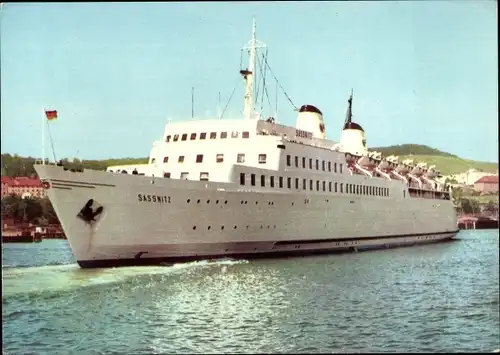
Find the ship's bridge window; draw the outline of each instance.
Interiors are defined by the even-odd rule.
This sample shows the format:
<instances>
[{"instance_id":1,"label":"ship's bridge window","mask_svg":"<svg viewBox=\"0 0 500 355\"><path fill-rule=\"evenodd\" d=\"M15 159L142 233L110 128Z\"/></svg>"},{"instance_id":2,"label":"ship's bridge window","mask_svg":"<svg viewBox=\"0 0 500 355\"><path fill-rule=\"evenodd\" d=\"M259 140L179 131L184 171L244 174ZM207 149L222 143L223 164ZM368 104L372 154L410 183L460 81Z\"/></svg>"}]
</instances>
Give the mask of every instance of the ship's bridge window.
<instances>
[{"instance_id":1,"label":"ship's bridge window","mask_svg":"<svg viewBox=\"0 0 500 355\"><path fill-rule=\"evenodd\" d=\"M287 160L287 166L291 166L291 155L287 155L286 162Z\"/></svg>"},{"instance_id":2,"label":"ship's bridge window","mask_svg":"<svg viewBox=\"0 0 500 355\"><path fill-rule=\"evenodd\" d=\"M231 138L238 138L239 132L237 131L233 131L231 134Z\"/></svg>"},{"instance_id":3,"label":"ship's bridge window","mask_svg":"<svg viewBox=\"0 0 500 355\"><path fill-rule=\"evenodd\" d=\"M209 173L207 172L200 172L200 181L208 181L209 179Z\"/></svg>"},{"instance_id":4,"label":"ship's bridge window","mask_svg":"<svg viewBox=\"0 0 500 355\"><path fill-rule=\"evenodd\" d=\"M178 162L181 163L185 162L184 161L184 156L179 156L178 158Z\"/></svg>"},{"instance_id":5,"label":"ship's bridge window","mask_svg":"<svg viewBox=\"0 0 500 355\"><path fill-rule=\"evenodd\" d=\"M168 163L169 157L167 156L163 158L163 163Z\"/></svg>"},{"instance_id":6,"label":"ship's bridge window","mask_svg":"<svg viewBox=\"0 0 500 355\"><path fill-rule=\"evenodd\" d=\"M216 157L216 162L218 163L222 163L224 160L224 154L217 154Z\"/></svg>"},{"instance_id":7,"label":"ship's bridge window","mask_svg":"<svg viewBox=\"0 0 500 355\"><path fill-rule=\"evenodd\" d=\"M173 138L173 141L176 142L178 141L179 137L178 133L177 135L176 133Z\"/></svg>"},{"instance_id":8,"label":"ship's bridge window","mask_svg":"<svg viewBox=\"0 0 500 355\"><path fill-rule=\"evenodd\" d=\"M241 153L238 153L237 156L237 163L244 163L245 161L245 154Z\"/></svg>"},{"instance_id":9,"label":"ship's bridge window","mask_svg":"<svg viewBox=\"0 0 500 355\"><path fill-rule=\"evenodd\" d=\"M200 135L199 139L202 140L206 139L206 134L208 133L204 132L202 133L200 133Z\"/></svg>"},{"instance_id":10,"label":"ship's bridge window","mask_svg":"<svg viewBox=\"0 0 500 355\"><path fill-rule=\"evenodd\" d=\"M196 133L191 133L190 138L190 140L195 140L197 135Z\"/></svg>"},{"instance_id":11,"label":"ship's bridge window","mask_svg":"<svg viewBox=\"0 0 500 355\"><path fill-rule=\"evenodd\" d=\"M222 139L226 139L227 137L227 132L221 132L220 137Z\"/></svg>"},{"instance_id":12,"label":"ship's bridge window","mask_svg":"<svg viewBox=\"0 0 500 355\"><path fill-rule=\"evenodd\" d=\"M196 163L202 163L203 161L203 154L198 154L200 155L197 155L196 159Z\"/></svg>"},{"instance_id":13,"label":"ship's bridge window","mask_svg":"<svg viewBox=\"0 0 500 355\"><path fill-rule=\"evenodd\" d=\"M169 135L166 137L166 141L167 143L170 142L171 138L171 135Z\"/></svg>"},{"instance_id":14,"label":"ship's bridge window","mask_svg":"<svg viewBox=\"0 0 500 355\"><path fill-rule=\"evenodd\" d=\"M243 132L242 133L242 138L249 138L249 132L247 131Z\"/></svg>"},{"instance_id":15,"label":"ship's bridge window","mask_svg":"<svg viewBox=\"0 0 500 355\"><path fill-rule=\"evenodd\" d=\"M267 155L265 154L259 154L258 159L259 164L265 164L267 159Z\"/></svg>"},{"instance_id":16,"label":"ship's bridge window","mask_svg":"<svg viewBox=\"0 0 500 355\"><path fill-rule=\"evenodd\" d=\"M210 135L210 139L216 139L217 133L218 132L211 132Z\"/></svg>"},{"instance_id":17,"label":"ship's bridge window","mask_svg":"<svg viewBox=\"0 0 500 355\"><path fill-rule=\"evenodd\" d=\"M187 134L182 134L182 138L181 139L182 141L186 141L187 139Z\"/></svg>"}]
</instances>

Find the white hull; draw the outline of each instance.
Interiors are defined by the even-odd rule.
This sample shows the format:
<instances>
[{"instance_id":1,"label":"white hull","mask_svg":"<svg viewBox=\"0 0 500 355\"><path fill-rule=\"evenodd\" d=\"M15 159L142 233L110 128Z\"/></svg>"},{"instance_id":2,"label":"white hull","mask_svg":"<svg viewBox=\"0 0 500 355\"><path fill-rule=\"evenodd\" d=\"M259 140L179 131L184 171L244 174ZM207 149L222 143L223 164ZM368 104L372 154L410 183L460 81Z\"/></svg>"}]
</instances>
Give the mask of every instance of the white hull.
<instances>
[{"instance_id":1,"label":"white hull","mask_svg":"<svg viewBox=\"0 0 500 355\"><path fill-rule=\"evenodd\" d=\"M219 257L244 257L358 250L433 242L453 238L457 232L456 215L451 201L444 200L352 195L332 192L296 191L285 189L245 188L235 184L169 179L86 170L82 172L63 171L62 167L36 164L35 168L41 179L51 183L48 194L61 223L78 263L83 267L148 264L163 261L183 261ZM90 198L103 207L103 211L91 224L76 216Z\"/></svg>"}]
</instances>

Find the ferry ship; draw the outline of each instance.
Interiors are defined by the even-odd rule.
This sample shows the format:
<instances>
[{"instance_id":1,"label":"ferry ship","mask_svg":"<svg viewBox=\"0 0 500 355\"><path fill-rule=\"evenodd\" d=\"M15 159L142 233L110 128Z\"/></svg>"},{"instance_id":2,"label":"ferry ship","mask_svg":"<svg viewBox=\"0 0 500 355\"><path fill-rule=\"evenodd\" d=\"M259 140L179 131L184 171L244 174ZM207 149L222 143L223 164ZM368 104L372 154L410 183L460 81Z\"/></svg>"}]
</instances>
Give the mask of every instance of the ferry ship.
<instances>
[{"instance_id":1,"label":"ferry ship","mask_svg":"<svg viewBox=\"0 0 500 355\"><path fill-rule=\"evenodd\" d=\"M59 164L36 164L35 168L58 216L78 264L83 268L145 265L219 258L249 258L287 256L352 251L412 245L449 240L457 235L457 220L450 189L436 180L439 174L435 167L392 156L386 157L367 149L365 133L361 125L353 121L352 110L353 96L349 97L346 117L338 143L328 139L321 109L309 104L303 105L298 110L295 127L279 124L274 117L262 118L255 108L257 63L265 62L256 53L266 46L257 40L254 20L252 40L242 49L249 53L249 67L240 71L245 84L243 117L236 119L209 119L167 123L161 140L154 142L147 164L108 167L106 171L69 169Z\"/></svg>"}]
</instances>

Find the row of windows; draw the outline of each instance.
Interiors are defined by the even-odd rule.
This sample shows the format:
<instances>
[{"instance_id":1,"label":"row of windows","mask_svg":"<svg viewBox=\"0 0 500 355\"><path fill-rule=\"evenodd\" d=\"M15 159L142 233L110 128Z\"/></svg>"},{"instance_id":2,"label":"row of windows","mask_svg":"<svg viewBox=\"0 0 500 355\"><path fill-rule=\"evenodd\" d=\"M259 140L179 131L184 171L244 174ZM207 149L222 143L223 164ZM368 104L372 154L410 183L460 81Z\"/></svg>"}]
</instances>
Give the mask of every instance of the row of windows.
<instances>
[{"instance_id":1,"label":"row of windows","mask_svg":"<svg viewBox=\"0 0 500 355\"><path fill-rule=\"evenodd\" d=\"M336 162L332 164L333 163L330 161L321 160L321 170L326 172L326 168L330 173L332 170L332 166L333 164L333 172L337 173L337 171L342 174L343 168L342 163L337 164ZM311 158L308 159L304 157L294 156L294 166L298 168L300 164L300 166L305 169L308 168L312 170L313 168L313 159ZM292 156L287 154L286 162L288 166L292 166ZM316 158L314 166L316 170L320 170L320 160ZM337 169L337 165L338 167L340 169Z\"/></svg>"},{"instance_id":2,"label":"row of windows","mask_svg":"<svg viewBox=\"0 0 500 355\"><path fill-rule=\"evenodd\" d=\"M261 164L265 164L267 161L267 155L265 154L259 154L258 157L258 163ZM244 163L245 161L245 154L243 153L238 153L236 159L237 163ZM216 163L220 163L224 162L224 154L216 154ZM204 159L204 155L199 153L196 157L196 163L202 163ZM185 160L185 156L182 155L178 157L178 162L182 164ZM168 163L169 161L169 157L167 156L163 158L163 163ZM153 163L155 162L155 158L153 158L151 162Z\"/></svg>"},{"instance_id":3,"label":"row of windows","mask_svg":"<svg viewBox=\"0 0 500 355\"><path fill-rule=\"evenodd\" d=\"M185 133L181 135L177 134L171 135L167 135L166 140L167 143L172 141L175 142L179 141L179 137L181 141L186 141L189 134ZM224 139L228 138L228 132L219 132L219 138ZM207 135L206 131L199 134L199 140L203 140L207 139ZM231 134L231 138L237 138L240 136L240 132L234 130ZM209 139L217 139L217 132L210 132ZM241 133L241 137L247 139L245 138L249 138L249 131L245 131ZM197 133L190 133L190 140L197 140Z\"/></svg>"},{"instance_id":4,"label":"row of windows","mask_svg":"<svg viewBox=\"0 0 500 355\"><path fill-rule=\"evenodd\" d=\"M343 183L328 181L311 180L305 179L286 177L286 187L292 190L292 186L296 189L335 192L360 195L383 196L389 196L389 189L385 187L380 187L374 186ZM284 177L279 176L277 182L274 176L269 176L269 187L275 187L284 188ZM260 175L260 186L266 187L267 180L265 175ZM246 173L240 173L240 185L246 185ZM250 186L256 186L256 174L250 174Z\"/></svg>"}]
</instances>

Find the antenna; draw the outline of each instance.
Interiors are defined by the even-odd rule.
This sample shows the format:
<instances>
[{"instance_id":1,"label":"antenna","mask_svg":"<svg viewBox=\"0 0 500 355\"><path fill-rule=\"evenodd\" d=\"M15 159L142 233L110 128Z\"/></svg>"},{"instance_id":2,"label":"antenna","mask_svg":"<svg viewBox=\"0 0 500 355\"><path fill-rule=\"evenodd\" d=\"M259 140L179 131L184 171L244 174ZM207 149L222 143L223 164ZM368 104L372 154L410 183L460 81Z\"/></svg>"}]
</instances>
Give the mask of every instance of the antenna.
<instances>
[{"instance_id":1,"label":"antenna","mask_svg":"<svg viewBox=\"0 0 500 355\"><path fill-rule=\"evenodd\" d=\"M192 112L192 119L194 119L194 87L193 85L191 92L191 96Z\"/></svg>"}]
</instances>

